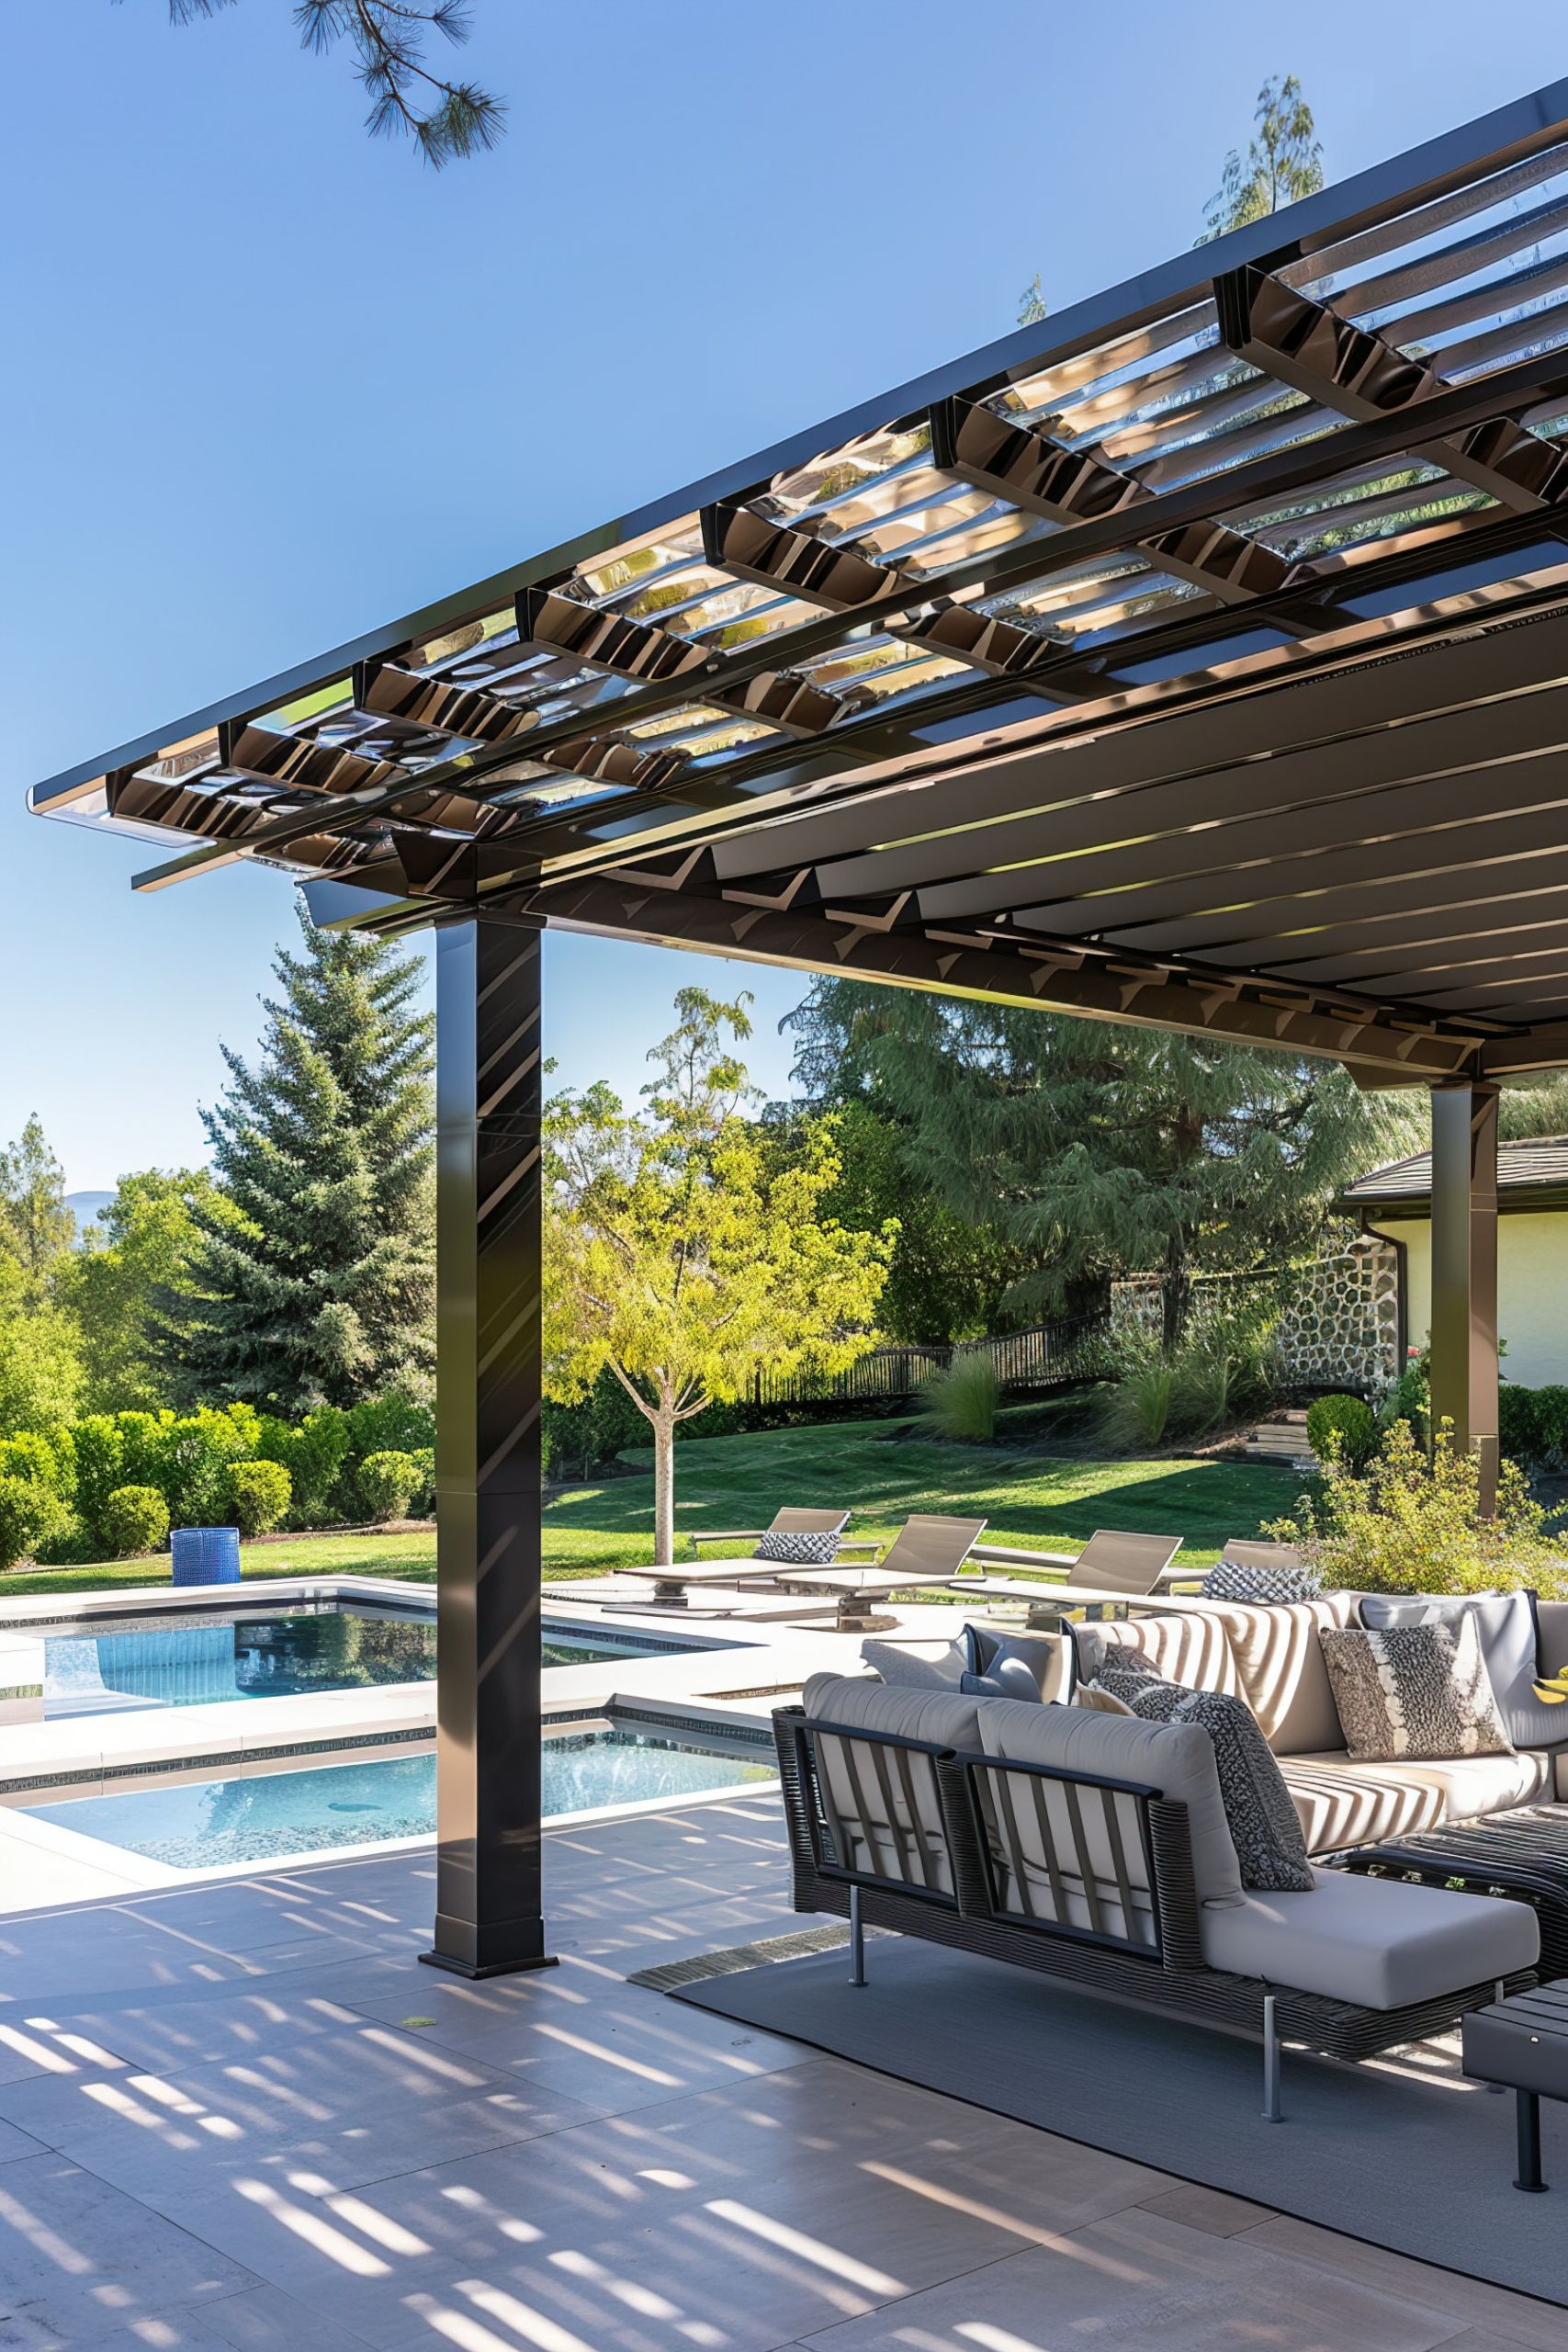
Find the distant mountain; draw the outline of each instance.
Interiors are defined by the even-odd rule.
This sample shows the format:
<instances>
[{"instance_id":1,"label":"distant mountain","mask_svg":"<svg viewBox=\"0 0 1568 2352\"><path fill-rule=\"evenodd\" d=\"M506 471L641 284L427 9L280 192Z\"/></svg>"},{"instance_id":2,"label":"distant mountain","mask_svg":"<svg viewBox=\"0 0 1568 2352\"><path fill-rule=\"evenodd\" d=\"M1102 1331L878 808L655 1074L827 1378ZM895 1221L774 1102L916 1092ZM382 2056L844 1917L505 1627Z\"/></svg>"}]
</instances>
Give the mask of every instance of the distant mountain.
<instances>
[{"instance_id":1,"label":"distant mountain","mask_svg":"<svg viewBox=\"0 0 1568 2352\"><path fill-rule=\"evenodd\" d=\"M100 1210L110 1204L116 1196L112 1191L82 1191L65 1194L65 1204L74 1214L77 1223L77 1234L79 1242L87 1229L93 1227Z\"/></svg>"}]
</instances>

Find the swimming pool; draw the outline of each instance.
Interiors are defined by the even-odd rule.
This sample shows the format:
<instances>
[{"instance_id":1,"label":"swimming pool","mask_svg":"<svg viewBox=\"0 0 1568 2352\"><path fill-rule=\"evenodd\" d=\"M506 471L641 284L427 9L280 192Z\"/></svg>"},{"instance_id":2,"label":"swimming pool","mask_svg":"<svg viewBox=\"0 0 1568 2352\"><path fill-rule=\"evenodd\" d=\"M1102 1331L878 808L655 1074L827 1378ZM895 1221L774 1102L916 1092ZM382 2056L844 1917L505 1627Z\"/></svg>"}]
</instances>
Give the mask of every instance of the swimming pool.
<instances>
[{"instance_id":1,"label":"swimming pool","mask_svg":"<svg viewBox=\"0 0 1568 2352\"><path fill-rule=\"evenodd\" d=\"M434 1612L399 1612L332 1602L262 1613L204 1612L198 1621L165 1614L44 1635L43 1708L45 1719L209 1703L431 1679L435 1674L436 1640ZM546 1668L620 1659L644 1654L643 1646L569 1629L547 1632L540 1655Z\"/></svg>"},{"instance_id":2,"label":"swimming pool","mask_svg":"<svg viewBox=\"0 0 1568 2352\"><path fill-rule=\"evenodd\" d=\"M213 1868L431 1834L435 1828L435 1758L423 1755L86 1797L26 1809L31 1816L183 1871ZM774 1778L772 1762L715 1753L615 1728L547 1736L542 1748L543 1813L548 1815L762 1782Z\"/></svg>"}]
</instances>

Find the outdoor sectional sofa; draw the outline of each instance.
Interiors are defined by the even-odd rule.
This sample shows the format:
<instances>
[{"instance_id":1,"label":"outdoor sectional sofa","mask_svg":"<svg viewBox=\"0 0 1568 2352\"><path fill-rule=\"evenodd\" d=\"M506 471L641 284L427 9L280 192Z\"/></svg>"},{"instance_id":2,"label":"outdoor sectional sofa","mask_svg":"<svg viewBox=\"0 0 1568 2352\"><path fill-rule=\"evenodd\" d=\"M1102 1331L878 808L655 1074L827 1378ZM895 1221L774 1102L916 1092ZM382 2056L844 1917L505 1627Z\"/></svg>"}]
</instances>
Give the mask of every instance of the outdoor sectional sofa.
<instances>
[{"instance_id":1,"label":"outdoor sectional sofa","mask_svg":"<svg viewBox=\"0 0 1568 2352\"><path fill-rule=\"evenodd\" d=\"M1080 1987L1263 2039L1266 2115L1279 2117L1279 2046L1285 2041L1354 2060L1447 2028L1467 2010L1532 1981L1540 1936L1528 1905L1316 1867L1312 1892L1259 1894L1243 1887L1209 1734L1195 1724L1162 1723L1074 1706L890 1685L869 1676L818 1675L774 1722L798 1909L851 1918L855 1982L863 1981L863 1926L875 1925L1013 1962ZM1313 1854L1555 1793L1556 1757L1542 1750L1438 1765L1353 1766L1347 1758L1318 1639L1320 1625L1352 1623L1358 1597L1335 1594L1311 1603L1176 1611L1116 1624L1113 1636L1145 1650L1163 1677L1246 1698L1280 1758ZM1568 1649L1568 1607L1543 1613L1543 1647Z\"/></svg>"},{"instance_id":2,"label":"outdoor sectional sofa","mask_svg":"<svg viewBox=\"0 0 1568 2352\"><path fill-rule=\"evenodd\" d=\"M1107 1626L1082 1628L1065 1637L1079 1644L1086 1670L1092 1671L1094 1644L1106 1637L1142 1651L1163 1678L1191 1687L1229 1692L1245 1699L1276 1756L1303 1824L1309 1855L1327 1854L1535 1803L1568 1801L1568 1706L1560 1711L1561 1745L1518 1745L1514 1754L1477 1755L1437 1762L1362 1762L1348 1757L1319 1637L1321 1630L1357 1624L1364 1595L1339 1590L1305 1602L1263 1606L1213 1602L1143 1615ZM1538 1603L1539 1646L1530 1675L1554 1673L1568 1661L1568 1603Z\"/></svg>"}]
</instances>

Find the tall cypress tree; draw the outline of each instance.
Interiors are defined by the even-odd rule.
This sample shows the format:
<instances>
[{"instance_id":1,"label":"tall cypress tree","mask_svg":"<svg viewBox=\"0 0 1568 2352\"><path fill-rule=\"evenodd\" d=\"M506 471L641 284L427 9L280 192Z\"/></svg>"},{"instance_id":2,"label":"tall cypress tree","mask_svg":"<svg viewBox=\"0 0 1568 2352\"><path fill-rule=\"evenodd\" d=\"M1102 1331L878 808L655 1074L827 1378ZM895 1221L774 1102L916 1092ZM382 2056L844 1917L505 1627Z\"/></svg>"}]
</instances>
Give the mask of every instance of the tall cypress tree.
<instances>
[{"instance_id":1,"label":"tall cypress tree","mask_svg":"<svg viewBox=\"0 0 1568 2352\"><path fill-rule=\"evenodd\" d=\"M301 905L302 950L279 949L275 967L282 995L264 1001L268 1020L255 1067L223 1047L231 1080L218 1108L203 1112L217 1182L210 1194L191 1204L197 1233L190 1291L173 1303L166 1328L184 1396L191 1401L239 1398L280 1413L304 1412L323 1402L344 1407L391 1386L428 1393L434 1372L434 1235L432 1122L433 1019L410 1009L419 978L418 963L366 934L317 930Z\"/></svg>"}]
</instances>

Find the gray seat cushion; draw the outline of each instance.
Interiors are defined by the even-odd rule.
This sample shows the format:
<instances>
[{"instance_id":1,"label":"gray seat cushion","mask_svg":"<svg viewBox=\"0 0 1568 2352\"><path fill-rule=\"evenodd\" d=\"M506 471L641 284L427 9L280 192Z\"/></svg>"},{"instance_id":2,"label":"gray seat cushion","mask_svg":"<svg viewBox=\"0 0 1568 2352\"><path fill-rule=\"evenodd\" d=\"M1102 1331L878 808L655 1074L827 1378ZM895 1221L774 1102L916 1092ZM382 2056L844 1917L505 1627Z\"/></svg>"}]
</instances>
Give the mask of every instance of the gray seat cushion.
<instances>
[{"instance_id":1,"label":"gray seat cushion","mask_svg":"<svg viewBox=\"0 0 1568 2352\"><path fill-rule=\"evenodd\" d=\"M1246 1895L1241 1904L1201 1913L1204 1958L1217 1969L1382 2011L1406 2007L1532 1967L1540 1955L1539 1930L1534 1912L1524 1904L1329 1871L1317 1871L1314 1892Z\"/></svg>"},{"instance_id":2,"label":"gray seat cushion","mask_svg":"<svg viewBox=\"0 0 1568 2352\"><path fill-rule=\"evenodd\" d=\"M979 1741L987 1755L1053 1766L1060 1770L1149 1786L1187 1806L1197 1893L1201 1902L1239 1901L1242 1891L1239 1867L1222 1801L1213 1739L1197 1724L1168 1724L1072 1706L1032 1705L1002 1700L981 1702L978 1711Z\"/></svg>"},{"instance_id":3,"label":"gray seat cushion","mask_svg":"<svg viewBox=\"0 0 1568 2352\"><path fill-rule=\"evenodd\" d=\"M1540 1750L1427 1761L1359 1761L1341 1750L1320 1756L1281 1759L1282 1774L1303 1824L1310 1853L1387 1839L1553 1798L1551 1757Z\"/></svg>"}]
</instances>

